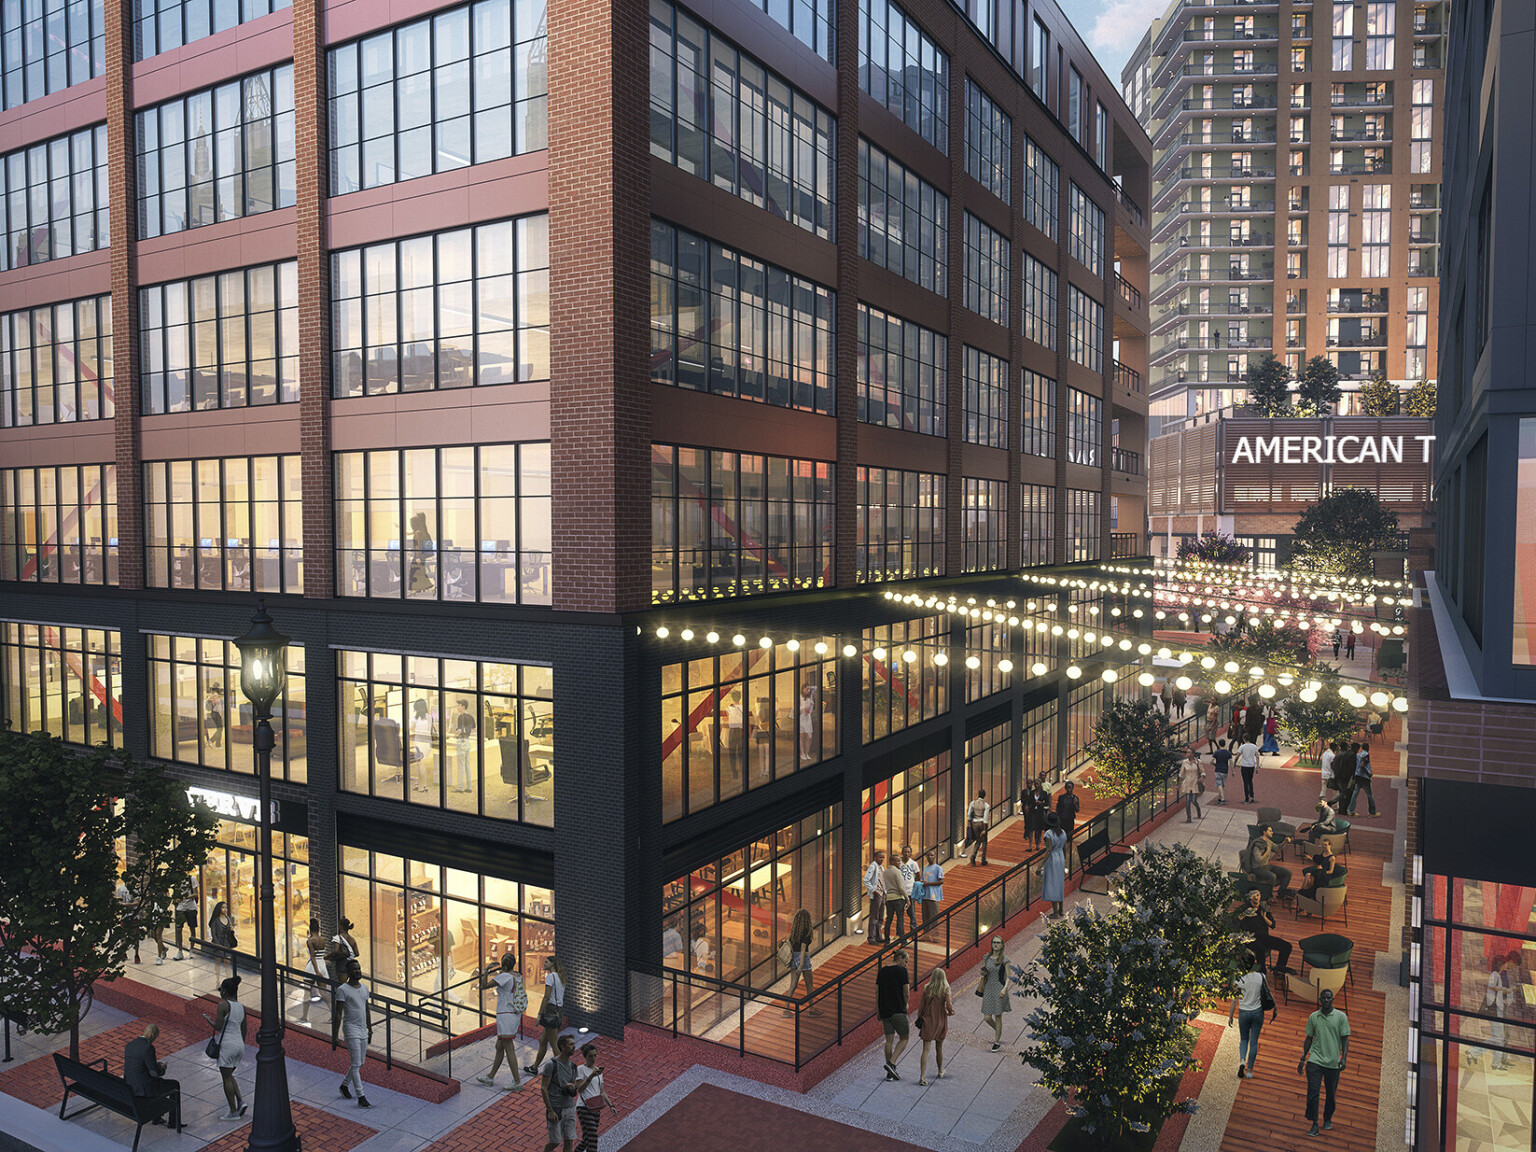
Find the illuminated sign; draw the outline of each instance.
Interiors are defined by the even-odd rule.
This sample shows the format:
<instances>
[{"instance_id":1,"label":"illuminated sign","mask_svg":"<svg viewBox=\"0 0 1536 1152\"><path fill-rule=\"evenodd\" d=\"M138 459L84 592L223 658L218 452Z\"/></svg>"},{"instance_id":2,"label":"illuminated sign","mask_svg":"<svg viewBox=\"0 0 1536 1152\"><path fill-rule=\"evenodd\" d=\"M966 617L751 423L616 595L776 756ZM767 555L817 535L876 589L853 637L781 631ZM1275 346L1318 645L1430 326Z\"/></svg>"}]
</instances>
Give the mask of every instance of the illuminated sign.
<instances>
[{"instance_id":1,"label":"illuminated sign","mask_svg":"<svg viewBox=\"0 0 1536 1152\"><path fill-rule=\"evenodd\" d=\"M1408 463L1429 463L1435 436L1431 434L1409 435L1330 435L1312 435L1239 436L1230 459L1231 464L1323 465L1340 464L1404 464L1406 442Z\"/></svg>"},{"instance_id":2,"label":"illuminated sign","mask_svg":"<svg viewBox=\"0 0 1536 1152\"><path fill-rule=\"evenodd\" d=\"M188 787L189 799L203 802L220 816L251 824L259 824L259 801L255 798L242 796L196 787ZM281 813L280 802L274 798L272 802L272 823L274 827L281 825Z\"/></svg>"}]
</instances>

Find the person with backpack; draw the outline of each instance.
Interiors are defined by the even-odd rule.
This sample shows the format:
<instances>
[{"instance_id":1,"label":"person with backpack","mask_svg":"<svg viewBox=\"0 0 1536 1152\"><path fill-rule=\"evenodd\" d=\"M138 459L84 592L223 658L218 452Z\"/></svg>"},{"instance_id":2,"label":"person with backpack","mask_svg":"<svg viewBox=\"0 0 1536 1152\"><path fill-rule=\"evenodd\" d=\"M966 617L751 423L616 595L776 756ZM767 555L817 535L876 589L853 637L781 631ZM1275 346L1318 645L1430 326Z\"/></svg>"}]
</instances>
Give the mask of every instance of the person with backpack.
<instances>
[{"instance_id":1,"label":"person with backpack","mask_svg":"<svg viewBox=\"0 0 1536 1152\"><path fill-rule=\"evenodd\" d=\"M1361 747L1357 755L1353 781L1354 787L1351 794L1347 814L1354 817L1362 792L1367 797L1369 809L1367 817L1376 817L1378 813L1372 789L1372 781L1373 771L1368 747Z\"/></svg>"},{"instance_id":2,"label":"person with backpack","mask_svg":"<svg viewBox=\"0 0 1536 1152\"><path fill-rule=\"evenodd\" d=\"M511 1090L521 1089L523 1083L516 1060L516 1040L529 1002L521 973L516 970L516 957L510 950L503 953L500 962L500 970L486 979L481 990L495 988L497 996L495 1056L490 1071L476 1077L479 1084L494 1088L496 1074L504 1058L514 1078Z\"/></svg>"},{"instance_id":3,"label":"person with backpack","mask_svg":"<svg viewBox=\"0 0 1536 1152\"><path fill-rule=\"evenodd\" d=\"M1355 772L1359 748L1359 744L1345 744L1332 763L1334 786L1338 792L1337 808L1341 811L1346 811L1355 786Z\"/></svg>"},{"instance_id":4,"label":"person with backpack","mask_svg":"<svg viewBox=\"0 0 1536 1152\"><path fill-rule=\"evenodd\" d=\"M1237 1073L1239 1079L1253 1078L1259 1039L1263 1026L1265 1013L1270 1012L1270 1022L1274 1022L1278 1014L1277 1005L1267 984L1261 957L1249 952L1250 970L1236 981L1237 994L1229 1011L1228 1027L1232 1027L1234 1014L1239 1025L1239 1063Z\"/></svg>"}]
</instances>

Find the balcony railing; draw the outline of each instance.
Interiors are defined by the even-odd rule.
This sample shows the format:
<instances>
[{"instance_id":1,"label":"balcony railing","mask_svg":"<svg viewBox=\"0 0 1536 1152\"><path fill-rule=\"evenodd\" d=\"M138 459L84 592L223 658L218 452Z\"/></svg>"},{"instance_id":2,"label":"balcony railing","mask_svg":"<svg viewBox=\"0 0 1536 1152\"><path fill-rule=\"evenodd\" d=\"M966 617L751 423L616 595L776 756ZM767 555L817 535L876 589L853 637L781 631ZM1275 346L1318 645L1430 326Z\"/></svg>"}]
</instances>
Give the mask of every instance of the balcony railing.
<instances>
[{"instance_id":1,"label":"balcony railing","mask_svg":"<svg viewBox=\"0 0 1536 1152\"><path fill-rule=\"evenodd\" d=\"M1180 168L1164 180L1217 180L1240 179L1266 179L1275 177L1275 170L1250 166L1230 165L1226 166L1196 167Z\"/></svg>"},{"instance_id":2,"label":"balcony railing","mask_svg":"<svg viewBox=\"0 0 1536 1152\"><path fill-rule=\"evenodd\" d=\"M1134 222L1139 226L1145 226L1145 216L1140 206L1126 194L1119 184L1112 184L1116 201L1123 205Z\"/></svg>"},{"instance_id":3,"label":"balcony railing","mask_svg":"<svg viewBox=\"0 0 1536 1152\"><path fill-rule=\"evenodd\" d=\"M1434 235L1425 233L1421 231L1414 231L1410 230L1409 239L1409 244L1430 245L1437 243L1439 239Z\"/></svg>"},{"instance_id":4,"label":"balcony railing","mask_svg":"<svg viewBox=\"0 0 1536 1152\"><path fill-rule=\"evenodd\" d=\"M876 1016L875 973L897 947L907 946L913 956L913 987L921 986L937 967L948 968L1011 917L1039 902L1046 853L1036 852L966 897L947 904L909 940L869 949L852 967L803 996L795 997L696 973L687 973L632 959L629 963L628 997L630 1020L725 1047L743 1056L752 1055L799 1069L849 1036ZM1112 844L1132 835L1180 802L1175 776L1116 804L1075 828L1073 847L1107 832ZM1111 556L1121 559L1140 554L1137 533L1111 533ZM1175 731L1175 746L1182 746L1197 735L1196 717L1189 717ZM1082 858L1070 846L1066 858L1080 871Z\"/></svg>"},{"instance_id":5,"label":"balcony railing","mask_svg":"<svg viewBox=\"0 0 1536 1152\"><path fill-rule=\"evenodd\" d=\"M1183 42L1259 41L1271 41L1278 40L1278 32L1273 30L1257 29L1241 30L1235 28L1226 30L1216 29L1208 30L1202 29L1186 30L1183 35Z\"/></svg>"},{"instance_id":6,"label":"balcony railing","mask_svg":"<svg viewBox=\"0 0 1536 1152\"><path fill-rule=\"evenodd\" d=\"M1278 64L1266 62L1252 62L1248 63L1228 62L1227 63L1193 64L1185 65L1180 71L1181 75L1187 77L1200 77L1274 75L1278 72Z\"/></svg>"},{"instance_id":7,"label":"balcony railing","mask_svg":"<svg viewBox=\"0 0 1536 1152\"><path fill-rule=\"evenodd\" d=\"M1360 175L1390 175L1392 167L1390 163L1365 163L1357 164L1331 165L1329 169L1330 174Z\"/></svg>"},{"instance_id":8,"label":"balcony railing","mask_svg":"<svg viewBox=\"0 0 1536 1152\"><path fill-rule=\"evenodd\" d=\"M1358 130L1344 130L1330 131L1329 138L1331 142L1390 142L1392 135L1390 131L1384 130L1360 129Z\"/></svg>"},{"instance_id":9,"label":"balcony railing","mask_svg":"<svg viewBox=\"0 0 1536 1152\"><path fill-rule=\"evenodd\" d=\"M1269 281L1274 279L1274 268L1246 269L1230 268L1225 270L1213 269L1182 270L1172 279L1181 282L1224 281Z\"/></svg>"},{"instance_id":10,"label":"balcony railing","mask_svg":"<svg viewBox=\"0 0 1536 1152\"><path fill-rule=\"evenodd\" d=\"M1185 111L1242 112L1253 110L1275 109L1278 105L1275 97L1257 95L1251 98L1240 100L1218 100L1211 98L1192 98L1182 101L1181 109Z\"/></svg>"},{"instance_id":11,"label":"balcony railing","mask_svg":"<svg viewBox=\"0 0 1536 1152\"><path fill-rule=\"evenodd\" d=\"M1116 359L1113 363L1113 376L1115 385L1135 393L1141 393L1143 389L1143 378L1141 373Z\"/></svg>"},{"instance_id":12,"label":"balcony railing","mask_svg":"<svg viewBox=\"0 0 1536 1152\"><path fill-rule=\"evenodd\" d=\"M1437 21L1415 21L1413 25L1413 36L1435 36L1443 33L1443 25Z\"/></svg>"},{"instance_id":13,"label":"balcony railing","mask_svg":"<svg viewBox=\"0 0 1536 1152\"><path fill-rule=\"evenodd\" d=\"M1326 341L1326 347L1333 348L1367 348L1384 347L1388 341L1384 334L1363 334L1356 337L1341 337L1329 336Z\"/></svg>"},{"instance_id":14,"label":"balcony railing","mask_svg":"<svg viewBox=\"0 0 1536 1152\"><path fill-rule=\"evenodd\" d=\"M1130 450L1118 448L1111 448L1111 466L1113 471L1136 475L1141 475L1143 471L1143 459L1140 453Z\"/></svg>"},{"instance_id":15,"label":"balcony railing","mask_svg":"<svg viewBox=\"0 0 1536 1152\"><path fill-rule=\"evenodd\" d=\"M1271 338L1245 337L1231 338L1215 335L1208 337L1182 337L1165 344L1157 350L1157 355L1161 356L1171 351L1198 350L1234 350L1267 349L1271 347Z\"/></svg>"},{"instance_id":16,"label":"balcony railing","mask_svg":"<svg viewBox=\"0 0 1536 1152\"><path fill-rule=\"evenodd\" d=\"M1203 304L1180 304L1174 311L1181 315L1269 315L1272 310L1272 305L1265 302L1256 304L1211 303Z\"/></svg>"},{"instance_id":17,"label":"balcony railing","mask_svg":"<svg viewBox=\"0 0 1536 1152\"><path fill-rule=\"evenodd\" d=\"M1410 210L1436 210L1439 206L1436 198L1423 196L1411 195L1408 201L1408 206Z\"/></svg>"},{"instance_id":18,"label":"balcony railing","mask_svg":"<svg viewBox=\"0 0 1536 1152\"><path fill-rule=\"evenodd\" d=\"M1386 297L1380 295L1370 294L1361 297L1358 301L1329 301L1326 306L1328 313L1342 314L1383 313L1387 311Z\"/></svg>"},{"instance_id":19,"label":"balcony railing","mask_svg":"<svg viewBox=\"0 0 1536 1152\"><path fill-rule=\"evenodd\" d=\"M1356 93L1351 93L1332 94L1331 103L1332 107L1360 107L1389 106L1393 103L1391 96L1386 94Z\"/></svg>"},{"instance_id":20,"label":"balcony railing","mask_svg":"<svg viewBox=\"0 0 1536 1152\"><path fill-rule=\"evenodd\" d=\"M1408 264L1407 275L1411 277L1433 277L1437 275L1437 269L1433 261L1420 261L1410 260Z\"/></svg>"},{"instance_id":21,"label":"balcony railing","mask_svg":"<svg viewBox=\"0 0 1536 1152\"><path fill-rule=\"evenodd\" d=\"M1230 201L1213 201L1209 203L1203 203L1196 201L1183 201L1169 208L1170 215L1229 215L1270 214L1276 208L1273 200L1247 203L1234 203Z\"/></svg>"},{"instance_id":22,"label":"balcony railing","mask_svg":"<svg viewBox=\"0 0 1536 1152\"><path fill-rule=\"evenodd\" d=\"M1115 277L1117 293L1120 299L1133 310L1140 311L1142 307L1142 293L1136 286L1132 284L1122 275L1117 272Z\"/></svg>"},{"instance_id":23,"label":"balcony railing","mask_svg":"<svg viewBox=\"0 0 1536 1152\"><path fill-rule=\"evenodd\" d=\"M1139 534L1135 533L1111 533L1110 558L1118 560L1123 559L1133 559L1143 554Z\"/></svg>"},{"instance_id":24,"label":"balcony railing","mask_svg":"<svg viewBox=\"0 0 1536 1152\"><path fill-rule=\"evenodd\" d=\"M1276 142L1276 133L1272 131L1256 131L1249 133L1234 131L1229 134L1217 133L1186 133L1178 137L1172 142L1172 146L1202 146L1223 147L1234 145L1270 144Z\"/></svg>"}]
</instances>

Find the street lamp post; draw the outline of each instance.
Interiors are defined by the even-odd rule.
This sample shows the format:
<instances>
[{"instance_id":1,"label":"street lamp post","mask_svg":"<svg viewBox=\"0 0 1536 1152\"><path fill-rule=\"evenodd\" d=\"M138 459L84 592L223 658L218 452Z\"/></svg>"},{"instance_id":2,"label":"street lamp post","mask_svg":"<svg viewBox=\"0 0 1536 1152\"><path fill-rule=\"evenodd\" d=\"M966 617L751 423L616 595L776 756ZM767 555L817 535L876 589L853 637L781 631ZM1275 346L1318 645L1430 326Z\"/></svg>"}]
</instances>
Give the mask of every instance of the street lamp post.
<instances>
[{"instance_id":1,"label":"street lamp post","mask_svg":"<svg viewBox=\"0 0 1536 1152\"><path fill-rule=\"evenodd\" d=\"M259 814L261 1026L257 1036L254 1112L248 1146L249 1152L299 1152L300 1141L292 1119L282 1038L283 1029L276 966L275 900L272 867L271 791L270 759L276 741L270 722L271 708L285 685L285 650L290 640L275 630L261 600L248 632L234 641L241 654L241 690L254 709L253 745L259 788Z\"/></svg>"}]
</instances>

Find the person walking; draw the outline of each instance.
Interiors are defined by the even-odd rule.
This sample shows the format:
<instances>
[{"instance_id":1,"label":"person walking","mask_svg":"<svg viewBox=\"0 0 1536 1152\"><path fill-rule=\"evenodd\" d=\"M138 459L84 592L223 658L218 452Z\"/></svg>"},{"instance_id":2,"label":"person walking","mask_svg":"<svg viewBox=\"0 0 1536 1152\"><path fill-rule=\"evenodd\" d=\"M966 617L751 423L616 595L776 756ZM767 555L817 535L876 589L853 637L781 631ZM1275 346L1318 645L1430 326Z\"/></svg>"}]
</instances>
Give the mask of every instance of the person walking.
<instances>
[{"instance_id":1,"label":"person walking","mask_svg":"<svg viewBox=\"0 0 1536 1152\"><path fill-rule=\"evenodd\" d=\"M1205 717L1205 737L1208 743L1214 745L1219 724L1220 708L1216 700L1212 698L1208 704Z\"/></svg>"},{"instance_id":2,"label":"person walking","mask_svg":"<svg viewBox=\"0 0 1536 1152\"><path fill-rule=\"evenodd\" d=\"M904 935L902 925L903 917L908 911L911 888L905 877L903 869L895 862L890 862L885 866L883 875L885 912L884 937L887 942ZM896 935L892 937L892 924L894 920Z\"/></svg>"},{"instance_id":3,"label":"person walking","mask_svg":"<svg viewBox=\"0 0 1536 1152\"><path fill-rule=\"evenodd\" d=\"M1061 829L1059 816L1053 812L1048 814L1044 840L1048 853L1043 867L1041 892L1043 898L1052 903L1052 912L1048 915L1053 919L1061 919L1063 915L1065 876L1065 849L1069 836Z\"/></svg>"},{"instance_id":4,"label":"person walking","mask_svg":"<svg viewBox=\"0 0 1536 1152\"><path fill-rule=\"evenodd\" d=\"M1259 748L1250 737L1238 748L1236 757L1244 785L1244 803L1255 803L1254 788L1254 775L1259 759Z\"/></svg>"},{"instance_id":5,"label":"person walking","mask_svg":"<svg viewBox=\"0 0 1536 1152\"><path fill-rule=\"evenodd\" d=\"M1366 816L1371 817L1378 816L1372 785L1373 772L1369 747L1365 746L1357 754L1353 781L1354 785L1350 798L1350 802L1347 812L1349 816L1355 816L1362 793L1367 797L1369 810Z\"/></svg>"},{"instance_id":6,"label":"person walking","mask_svg":"<svg viewBox=\"0 0 1536 1152\"><path fill-rule=\"evenodd\" d=\"M988 953L981 962L979 990L981 995L983 1021L993 1029L994 1037L990 1051L999 1052L1002 1046L1003 1016L1011 1011L1011 1003L1008 991L1009 965L1004 952L1004 943L1000 935L994 935L991 941Z\"/></svg>"},{"instance_id":7,"label":"person walking","mask_svg":"<svg viewBox=\"0 0 1536 1152\"><path fill-rule=\"evenodd\" d=\"M243 1057L245 1044L246 1012L237 999L240 977L232 974L222 981L219 987L221 999L214 1018L202 1015L219 1038L218 1054L216 1060L229 1111L218 1119L229 1121L237 1120L245 1115L247 1108L235 1079L235 1072Z\"/></svg>"},{"instance_id":8,"label":"person walking","mask_svg":"<svg viewBox=\"0 0 1536 1152\"><path fill-rule=\"evenodd\" d=\"M1212 754L1213 758L1213 772L1216 791L1216 798L1213 803L1220 806L1226 806L1224 791L1233 755L1225 739L1217 741L1215 749Z\"/></svg>"},{"instance_id":9,"label":"person walking","mask_svg":"<svg viewBox=\"0 0 1536 1152\"><path fill-rule=\"evenodd\" d=\"M936 849L930 848L925 855L925 863L921 873L921 881L923 885L922 912L922 921L924 928L936 917L943 899L943 887L944 871L938 862Z\"/></svg>"},{"instance_id":10,"label":"person walking","mask_svg":"<svg viewBox=\"0 0 1536 1152\"><path fill-rule=\"evenodd\" d=\"M349 1069L338 1090L344 1098L352 1099L354 1091L360 1108L372 1108L364 1093L361 1075L372 1033L368 1007L369 988L361 982L361 966L358 960L352 959L346 962L346 980L335 988L333 995L332 1045L334 1052L340 1035L344 1040L349 1058Z\"/></svg>"},{"instance_id":11,"label":"person walking","mask_svg":"<svg viewBox=\"0 0 1536 1152\"><path fill-rule=\"evenodd\" d=\"M1025 819L1025 838L1036 848L1040 848L1045 829L1046 818L1051 806L1050 797L1042 779L1038 778L1030 782L1025 791L1022 802Z\"/></svg>"},{"instance_id":12,"label":"person walking","mask_svg":"<svg viewBox=\"0 0 1536 1152\"><path fill-rule=\"evenodd\" d=\"M239 944L229 916L227 903L221 900L216 903L210 918L209 933L210 941L214 948L214 977L218 979L222 970L228 969L227 976L235 976L234 950Z\"/></svg>"},{"instance_id":13,"label":"person walking","mask_svg":"<svg viewBox=\"0 0 1536 1152\"><path fill-rule=\"evenodd\" d=\"M1306 1025L1303 1053L1297 1068L1298 1074L1305 1073L1307 1080L1306 1117L1312 1124L1308 1136L1319 1135L1318 1104L1320 1087L1325 1093L1321 1128L1331 1131L1338 1080L1346 1066L1349 1046L1350 1027L1346 1014L1334 1008L1334 992L1326 988L1319 991L1318 1010L1309 1015Z\"/></svg>"},{"instance_id":14,"label":"person walking","mask_svg":"<svg viewBox=\"0 0 1536 1152\"><path fill-rule=\"evenodd\" d=\"M1262 753L1267 754L1278 755L1280 751L1277 739L1279 722L1275 712L1271 709L1264 722L1264 739L1261 748Z\"/></svg>"},{"instance_id":15,"label":"person walking","mask_svg":"<svg viewBox=\"0 0 1536 1152\"><path fill-rule=\"evenodd\" d=\"M177 902L175 906L175 940L177 953L173 959L179 961L186 959L182 933L187 932L186 946L190 947L198 929L199 897L196 883L189 877L184 879L177 889Z\"/></svg>"},{"instance_id":16,"label":"person walking","mask_svg":"<svg viewBox=\"0 0 1536 1152\"><path fill-rule=\"evenodd\" d=\"M494 987L496 991L496 1030L495 1055L489 1072L477 1076L477 1082L488 1087L494 1087L496 1074L504 1059L513 1077L512 1090L520 1090L523 1084L517 1063L516 1040L529 1002L522 975L516 968L516 957L510 949L502 954L499 971L487 978L481 987L483 992Z\"/></svg>"},{"instance_id":17,"label":"person walking","mask_svg":"<svg viewBox=\"0 0 1536 1152\"><path fill-rule=\"evenodd\" d=\"M158 1059L154 1044L159 1032L158 1024L148 1023L141 1036L126 1043L123 1060L123 1077L134 1096L152 1099L166 1098L170 1100L168 1125L179 1132L182 1127L180 1089L179 1080L166 1078L167 1065ZM157 1124L168 1123L158 1116L152 1123Z\"/></svg>"},{"instance_id":18,"label":"person walking","mask_svg":"<svg viewBox=\"0 0 1536 1152\"><path fill-rule=\"evenodd\" d=\"M1262 956L1250 954L1251 970L1236 980L1237 994L1229 1011L1228 1027L1232 1026L1234 1013L1237 1017L1239 1029L1239 1063L1237 1073L1239 1079L1253 1078L1260 1034L1264 1023L1264 1013L1269 1011L1271 1023L1277 1018L1278 1008L1266 982Z\"/></svg>"},{"instance_id":19,"label":"person walking","mask_svg":"<svg viewBox=\"0 0 1536 1152\"><path fill-rule=\"evenodd\" d=\"M1330 742L1321 754L1320 761L1320 789L1318 798L1320 802L1326 801L1328 792L1335 787L1335 782L1333 765L1338 753L1338 746L1336 742Z\"/></svg>"},{"instance_id":20,"label":"person walking","mask_svg":"<svg viewBox=\"0 0 1536 1152\"><path fill-rule=\"evenodd\" d=\"M453 790L457 793L470 793L473 789L472 769L474 765L476 728L475 716L470 712L468 699L460 698L455 701L455 709L451 719L450 733L454 741L455 755L455 784Z\"/></svg>"},{"instance_id":21,"label":"person walking","mask_svg":"<svg viewBox=\"0 0 1536 1152\"><path fill-rule=\"evenodd\" d=\"M910 977L907 967L908 953L903 949L898 949L891 958L891 963L881 967L877 973L877 1015L881 1021L884 1037L884 1068L888 1082L900 1080L896 1066L910 1041L910 1025L908 1016Z\"/></svg>"},{"instance_id":22,"label":"person walking","mask_svg":"<svg viewBox=\"0 0 1536 1152\"><path fill-rule=\"evenodd\" d=\"M1075 792L1075 783L1069 780L1065 783L1063 793L1057 798L1055 808L1061 827L1069 843L1073 835L1076 821L1080 808L1080 801Z\"/></svg>"},{"instance_id":23,"label":"person walking","mask_svg":"<svg viewBox=\"0 0 1536 1152\"><path fill-rule=\"evenodd\" d=\"M1179 791L1185 802L1186 824L1192 823L1191 810L1203 820L1203 812L1200 807L1199 796L1204 787L1203 773L1195 750L1191 747L1186 749L1185 757L1180 766L1179 779Z\"/></svg>"},{"instance_id":24,"label":"person walking","mask_svg":"<svg viewBox=\"0 0 1536 1152\"><path fill-rule=\"evenodd\" d=\"M305 965L306 979L301 992L302 1001L301 1022L308 1024L311 1004L320 1002L322 998L320 990L323 980L322 967L328 946L318 919L312 917L309 922L309 929L305 944L307 959Z\"/></svg>"},{"instance_id":25,"label":"person walking","mask_svg":"<svg viewBox=\"0 0 1536 1152\"><path fill-rule=\"evenodd\" d=\"M1254 697L1249 700L1244 719L1244 733L1246 741L1257 745L1263 733L1264 721L1264 714L1258 702L1258 697Z\"/></svg>"},{"instance_id":26,"label":"person walking","mask_svg":"<svg viewBox=\"0 0 1536 1152\"><path fill-rule=\"evenodd\" d=\"M877 850L873 853L872 860L864 873L864 885L869 904L867 920L866 942L872 944L882 943L884 939L882 919L884 914L885 896L884 877L885 855L883 851Z\"/></svg>"},{"instance_id":27,"label":"person walking","mask_svg":"<svg viewBox=\"0 0 1536 1152\"><path fill-rule=\"evenodd\" d=\"M1360 745L1352 743L1344 743L1332 764L1337 796L1336 806L1341 811L1347 810L1355 785L1355 773Z\"/></svg>"},{"instance_id":28,"label":"person walking","mask_svg":"<svg viewBox=\"0 0 1536 1152\"><path fill-rule=\"evenodd\" d=\"M561 1035L554 1046L553 1057L542 1064L538 1073L542 1078L541 1089L545 1107L547 1130L547 1142L544 1152L552 1152L563 1147L563 1152L572 1152L580 1132L577 1114L580 1074L572 1060L575 1050L575 1039L568 1035Z\"/></svg>"},{"instance_id":29,"label":"person walking","mask_svg":"<svg viewBox=\"0 0 1536 1152\"><path fill-rule=\"evenodd\" d=\"M811 914L807 908L801 908L793 916L788 941L791 953L789 997L794 997L797 985L803 979L806 998L810 997L814 992L811 948L814 937ZM813 1016L824 1015L820 1009L813 1007L808 1012ZM784 1015L793 1017L793 1009L786 1005Z\"/></svg>"},{"instance_id":30,"label":"person walking","mask_svg":"<svg viewBox=\"0 0 1536 1152\"><path fill-rule=\"evenodd\" d=\"M944 1079L944 1044L947 1034L948 1018L954 1014L951 987L943 968L935 968L920 998L917 1023L922 1043L919 1086L926 1086L930 1049L934 1051L936 1059L937 1078Z\"/></svg>"},{"instance_id":31,"label":"person walking","mask_svg":"<svg viewBox=\"0 0 1536 1152\"><path fill-rule=\"evenodd\" d=\"M1352 629L1345 637L1345 655L1347 659L1354 659L1356 646L1356 635Z\"/></svg>"},{"instance_id":32,"label":"person walking","mask_svg":"<svg viewBox=\"0 0 1536 1152\"><path fill-rule=\"evenodd\" d=\"M1483 1012L1499 1018L1489 1024L1490 1043L1501 1048L1508 1046L1508 1027L1505 1021L1510 1015L1515 1000L1515 988L1519 981L1518 955L1511 954L1494 957L1485 989ZM1495 1048L1490 1064L1491 1070L1500 1070L1511 1066L1513 1062L1507 1052Z\"/></svg>"},{"instance_id":33,"label":"person walking","mask_svg":"<svg viewBox=\"0 0 1536 1152\"><path fill-rule=\"evenodd\" d=\"M605 1108L613 1111L615 1117L619 1116L619 1110L607 1094L604 1083L605 1068L598 1064L598 1052L595 1043L588 1042L581 1047L586 1074L578 1081L577 1116L582 1138L574 1152L598 1152L598 1134L602 1113Z\"/></svg>"},{"instance_id":34,"label":"person walking","mask_svg":"<svg viewBox=\"0 0 1536 1152\"><path fill-rule=\"evenodd\" d=\"M1331 640L1332 647L1335 660L1339 658L1341 647L1343 643L1343 635L1337 628L1332 635Z\"/></svg>"},{"instance_id":35,"label":"person walking","mask_svg":"<svg viewBox=\"0 0 1536 1152\"><path fill-rule=\"evenodd\" d=\"M1188 697L1186 691L1176 685L1172 697L1173 714L1179 719L1183 718L1187 709Z\"/></svg>"},{"instance_id":36,"label":"person walking","mask_svg":"<svg viewBox=\"0 0 1536 1152\"><path fill-rule=\"evenodd\" d=\"M972 844L970 864L975 866L979 855L982 866L986 864L986 855L989 826L990 806L986 799L986 793L983 789L978 791L976 798L971 801L967 809L967 835Z\"/></svg>"},{"instance_id":37,"label":"person walking","mask_svg":"<svg viewBox=\"0 0 1536 1152\"><path fill-rule=\"evenodd\" d=\"M537 1019L541 1032L540 1042L535 1061L523 1070L530 1075L539 1075L547 1053L556 1050L556 1043L563 1021L563 1002L566 988L565 975L562 967L555 956L549 955L544 958L544 993Z\"/></svg>"}]
</instances>

